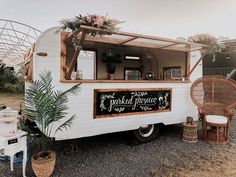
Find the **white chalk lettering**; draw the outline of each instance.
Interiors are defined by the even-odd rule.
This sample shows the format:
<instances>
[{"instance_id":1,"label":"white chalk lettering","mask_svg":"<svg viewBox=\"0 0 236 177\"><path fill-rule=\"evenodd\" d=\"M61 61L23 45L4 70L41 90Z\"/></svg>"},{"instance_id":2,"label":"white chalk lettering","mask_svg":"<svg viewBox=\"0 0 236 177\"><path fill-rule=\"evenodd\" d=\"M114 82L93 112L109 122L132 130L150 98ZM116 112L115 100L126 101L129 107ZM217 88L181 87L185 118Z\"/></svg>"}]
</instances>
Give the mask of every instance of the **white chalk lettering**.
<instances>
[{"instance_id":1,"label":"white chalk lettering","mask_svg":"<svg viewBox=\"0 0 236 177\"><path fill-rule=\"evenodd\" d=\"M150 106L155 105L158 99L156 97L152 98L153 97L143 98L138 97L134 99L136 100L135 101L132 107L132 110L135 110L137 106L143 105L146 106Z\"/></svg>"},{"instance_id":2,"label":"white chalk lettering","mask_svg":"<svg viewBox=\"0 0 236 177\"><path fill-rule=\"evenodd\" d=\"M125 96L122 96L121 100L120 98L116 99L111 99L110 102L108 111L111 112L113 108L114 107L118 107L116 106L123 107L130 107L133 103L133 96L130 97L132 98L126 99Z\"/></svg>"}]
</instances>

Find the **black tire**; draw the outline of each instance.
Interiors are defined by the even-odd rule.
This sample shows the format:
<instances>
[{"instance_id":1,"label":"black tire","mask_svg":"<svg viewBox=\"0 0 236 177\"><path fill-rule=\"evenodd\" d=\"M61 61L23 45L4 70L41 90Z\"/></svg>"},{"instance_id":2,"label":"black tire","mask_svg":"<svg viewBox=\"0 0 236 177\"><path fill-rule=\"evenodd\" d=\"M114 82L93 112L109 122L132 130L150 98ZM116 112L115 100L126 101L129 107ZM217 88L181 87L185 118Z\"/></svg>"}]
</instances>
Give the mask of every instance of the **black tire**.
<instances>
[{"instance_id":1,"label":"black tire","mask_svg":"<svg viewBox=\"0 0 236 177\"><path fill-rule=\"evenodd\" d=\"M134 136L137 141L141 143L144 143L152 141L156 139L158 135L160 126L157 124L151 124L146 127L140 127L139 129L135 130L134 131Z\"/></svg>"}]
</instances>

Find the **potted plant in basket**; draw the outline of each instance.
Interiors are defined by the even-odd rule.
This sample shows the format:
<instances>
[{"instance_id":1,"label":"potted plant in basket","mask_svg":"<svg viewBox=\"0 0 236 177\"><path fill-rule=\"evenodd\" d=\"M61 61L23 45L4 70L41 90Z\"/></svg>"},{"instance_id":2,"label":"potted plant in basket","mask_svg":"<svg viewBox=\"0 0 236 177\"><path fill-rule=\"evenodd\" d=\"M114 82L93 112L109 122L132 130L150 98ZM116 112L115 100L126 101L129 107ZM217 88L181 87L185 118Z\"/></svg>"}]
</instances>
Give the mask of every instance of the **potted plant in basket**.
<instances>
[{"instance_id":1,"label":"potted plant in basket","mask_svg":"<svg viewBox=\"0 0 236 177\"><path fill-rule=\"evenodd\" d=\"M32 167L35 174L39 177L49 177L54 169L56 159L56 155L54 151L50 151L49 148L50 142L52 141L53 137L57 131L61 131L70 127L75 116L74 115L59 125L57 129L53 133L54 127L56 122L60 122L66 118L66 111L68 108L66 104L68 101L68 95L73 94L78 94L79 90L79 84L75 85L69 89L65 91L55 91L52 85L52 79L51 72L44 71L40 75L40 79L32 82L32 84L26 89L25 96L25 114L26 118L33 122L35 122L40 131L37 132L37 134L33 134L33 136L37 135L37 140L39 137L40 148L40 152L35 154L31 157L32 163ZM31 135L32 131L28 131L28 134Z\"/></svg>"}]
</instances>

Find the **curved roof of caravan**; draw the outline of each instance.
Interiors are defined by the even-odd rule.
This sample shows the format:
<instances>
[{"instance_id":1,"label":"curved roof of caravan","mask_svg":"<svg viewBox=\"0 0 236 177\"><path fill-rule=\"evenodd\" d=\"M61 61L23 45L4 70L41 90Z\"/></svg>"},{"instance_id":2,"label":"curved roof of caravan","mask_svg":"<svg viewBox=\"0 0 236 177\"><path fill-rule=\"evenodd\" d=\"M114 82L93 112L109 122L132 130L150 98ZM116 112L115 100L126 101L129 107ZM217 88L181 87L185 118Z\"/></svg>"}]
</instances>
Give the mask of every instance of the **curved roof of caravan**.
<instances>
[{"instance_id":1,"label":"curved roof of caravan","mask_svg":"<svg viewBox=\"0 0 236 177\"><path fill-rule=\"evenodd\" d=\"M25 52L30 49L32 45L37 39L42 32L37 29L25 24L14 21L4 19L0 19L0 63L2 62L8 65L13 65L22 63L24 61L23 57Z\"/></svg>"}]
</instances>

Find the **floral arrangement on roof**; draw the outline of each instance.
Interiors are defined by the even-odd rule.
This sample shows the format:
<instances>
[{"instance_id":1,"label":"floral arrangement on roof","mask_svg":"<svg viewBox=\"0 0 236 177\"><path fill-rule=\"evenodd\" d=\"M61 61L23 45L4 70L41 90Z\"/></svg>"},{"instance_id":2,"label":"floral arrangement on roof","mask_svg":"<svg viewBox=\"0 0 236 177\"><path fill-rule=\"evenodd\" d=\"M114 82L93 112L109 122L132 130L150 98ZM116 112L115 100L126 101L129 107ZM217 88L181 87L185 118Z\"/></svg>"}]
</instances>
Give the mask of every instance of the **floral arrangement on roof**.
<instances>
[{"instance_id":1,"label":"floral arrangement on roof","mask_svg":"<svg viewBox=\"0 0 236 177\"><path fill-rule=\"evenodd\" d=\"M94 37L100 35L98 36L111 35L115 32L114 31L118 30L120 29L116 26L119 25L117 24L124 23L120 21L115 19L111 19L106 16L108 15L104 16L96 15L97 14L92 15L88 14L89 15L85 16L80 15L75 17L76 18L69 19L65 19L61 21L60 20L61 27L60 25L60 30L66 31L64 30L69 30L73 32L79 30L81 26L82 25L94 27L106 30L106 31L86 30L86 34L88 34ZM72 39L73 46L76 48L82 47L79 45L80 38L79 40L75 35Z\"/></svg>"},{"instance_id":2,"label":"floral arrangement on roof","mask_svg":"<svg viewBox=\"0 0 236 177\"><path fill-rule=\"evenodd\" d=\"M212 59L213 63L215 61L216 53L220 53L223 48L225 48L225 46L218 41L221 41L217 38L211 35L207 34L196 34L198 35L191 36L187 38L187 41L195 43L204 44L210 46L205 49L204 53L208 55L212 55L213 57L213 61Z\"/></svg>"},{"instance_id":3,"label":"floral arrangement on roof","mask_svg":"<svg viewBox=\"0 0 236 177\"><path fill-rule=\"evenodd\" d=\"M105 35L110 35L115 31L120 29L116 27L116 26L121 23L119 20L113 19L108 18L106 14L106 16L95 15L97 14L91 15L89 14L86 16L79 15L72 19L65 19L60 22L61 24L61 29L64 30L68 29L72 31L75 31L79 29L81 25L83 25L100 28L101 29L107 30L109 32L91 31L87 31L87 34L89 34L93 36L100 35L100 36Z\"/></svg>"}]
</instances>

